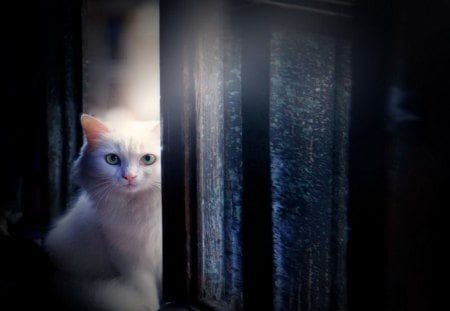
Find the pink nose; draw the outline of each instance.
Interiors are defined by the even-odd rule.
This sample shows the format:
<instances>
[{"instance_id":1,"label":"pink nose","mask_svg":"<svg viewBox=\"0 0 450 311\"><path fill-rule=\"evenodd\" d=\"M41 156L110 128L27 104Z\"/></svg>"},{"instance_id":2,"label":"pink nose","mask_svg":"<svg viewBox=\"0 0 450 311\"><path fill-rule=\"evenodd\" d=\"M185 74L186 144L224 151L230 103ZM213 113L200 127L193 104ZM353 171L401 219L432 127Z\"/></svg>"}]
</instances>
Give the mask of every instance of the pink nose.
<instances>
[{"instance_id":1,"label":"pink nose","mask_svg":"<svg viewBox=\"0 0 450 311\"><path fill-rule=\"evenodd\" d=\"M136 175L129 174L125 174L124 176L123 174L123 178L127 180L129 182L131 182L135 177L136 179Z\"/></svg>"}]
</instances>

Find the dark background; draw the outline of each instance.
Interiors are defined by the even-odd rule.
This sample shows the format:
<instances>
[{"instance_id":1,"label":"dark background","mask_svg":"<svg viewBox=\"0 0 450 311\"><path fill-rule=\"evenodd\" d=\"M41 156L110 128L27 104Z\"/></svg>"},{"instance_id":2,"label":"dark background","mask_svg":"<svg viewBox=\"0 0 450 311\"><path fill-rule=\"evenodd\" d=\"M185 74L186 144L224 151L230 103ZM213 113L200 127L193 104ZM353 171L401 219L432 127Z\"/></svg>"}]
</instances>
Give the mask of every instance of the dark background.
<instances>
[{"instance_id":1,"label":"dark background","mask_svg":"<svg viewBox=\"0 0 450 311\"><path fill-rule=\"evenodd\" d=\"M366 4L360 0L356 16L359 36L355 48L367 52L354 59L356 97L374 88L370 83L386 83L379 89L394 90L383 95L386 109L353 110L352 117L363 120L361 116L373 114L374 123L353 123L351 142L350 160L361 168L368 159L379 165L372 176L354 169L350 175L353 194L351 204L375 195L372 201L378 208L367 207L367 213L350 209L349 264L349 307L358 311L357 306L374 303L361 299L366 291L378 290L384 310L435 310L440 302L446 305L438 285L442 281L440 260L444 252L442 210L450 205L447 185L449 181L449 124L448 120L450 56L450 1L438 0L428 3L405 1L382 1L377 5ZM68 64L65 59L81 54L81 40L76 36L67 39L67 30L77 26L77 19L68 24L67 16L74 16L67 8L70 1L40 1L20 2L10 1L2 5L1 48L2 74L1 163L3 174L1 180L1 201L2 223L0 261L0 304L19 306L28 304L48 306L50 302L46 285L50 265L38 246L50 220L49 166L48 138L56 133L54 129L49 132L52 111L66 109L68 95L80 110L81 62ZM364 146L367 138L357 136L360 127L362 132L371 134L379 144ZM364 191L363 184L373 184L376 188L371 192ZM374 248L380 251L374 257L370 251Z\"/></svg>"}]
</instances>

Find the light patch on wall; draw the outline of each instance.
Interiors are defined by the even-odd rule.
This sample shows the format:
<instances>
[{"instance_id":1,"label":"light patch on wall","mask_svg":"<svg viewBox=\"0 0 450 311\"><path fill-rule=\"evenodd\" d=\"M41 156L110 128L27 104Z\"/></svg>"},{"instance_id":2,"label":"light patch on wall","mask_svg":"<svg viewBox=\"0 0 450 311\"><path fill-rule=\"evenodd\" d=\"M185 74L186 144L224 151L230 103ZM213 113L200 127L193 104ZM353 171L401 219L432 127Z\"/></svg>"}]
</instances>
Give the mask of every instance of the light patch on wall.
<instances>
[{"instance_id":1,"label":"light patch on wall","mask_svg":"<svg viewBox=\"0 0 450 311\"><path fill-rule=\"evenodd\" d=\"M140 120L159 120L159 2L155 0L134 1L120 0L88 0L84 2L83 17L83 111L106 119L129 118Z\"/></svg>"}]
</instances>

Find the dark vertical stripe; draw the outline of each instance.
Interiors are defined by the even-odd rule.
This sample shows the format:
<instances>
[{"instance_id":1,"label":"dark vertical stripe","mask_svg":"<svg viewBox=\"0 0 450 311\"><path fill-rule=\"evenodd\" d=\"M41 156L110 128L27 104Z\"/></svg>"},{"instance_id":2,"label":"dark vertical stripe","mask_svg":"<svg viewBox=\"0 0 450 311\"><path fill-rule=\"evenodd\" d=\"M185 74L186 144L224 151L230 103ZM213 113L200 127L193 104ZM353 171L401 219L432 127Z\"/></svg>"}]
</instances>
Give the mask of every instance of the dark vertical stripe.
<instances>
[{"instance_id":1,"label":"dark vertical stripe","mask_svg":"<svg viewBox=\"0 0 450 311\"><path fill-rule=\"evenodd\" d=\"M44 7L49 12L46 21L46 39L45 43L49 50L46 56L46 99L47 105L46 118L48 131L47 136L46 156L48 161L47 165L48 169L47 173L48 178L47 182L48 190L48 206L50 218L54 218L59 214L62 203L61 183L62 179L62 153L63 147L62 143L63 139L62 113L63 105L64 79L64 70L62 61L63 51L62 39L64 35L63 29L59 25L63 22L62 11L62 4L51 1Z\"/></svg>"},{"instance_id":2,"label":"dark vertical stripe","mask_svg":"<svg viewBox=\"0 0 450 311\"><path fill-rule=\"evenodd\" d=\"M64 210L73 193L74 187L73 181L71 177L71 169L82 141L82 133L79 120L82 104L81 100L82 86L81 73L82 59L81 48L82 44L81 39L81 0L65 0L64 11L64 35L63 39L64 51L64 78L65 83L64 90L64 109L62 117L63 121L64 141L64 165L62 168L64 178L63 183L64 205L59 208Z\"/></svg>"},{"instance_id":3,"label":"dark vertical stripe","mask_svg":"<svg viewBox=\"0 0 450 311\"><path fill-rule=\"evenodd\" d=\"M53 2L43 7L50 12L46 21L46 46L51 47L46 59L46 94L47 144L45 153L47 154L47 168L48 178L45 183L48 187L48 212L51 220L60 214L65 210L73 189L71 178L71 168L80 144L81 133L78 123L78 118L81 111L81 1L65 1L61 5Z\"/></svg>"},{"instance_id":4,"label":"dark vertical stripe","mask_svg":"<svg viewBox=\"0 0 450 311\"><path fill-rule=\"evenodd\" d=\"M187 34L185 27L186 6L184 2L167 0L160 3L160 45L161 99L162 143L162 178L163 230L163 300L169 302L187 303L188 297L188 271L187 234L186 230L187 220L186 206L185 201L187 192L185 187L186 175L189 170L185 165L185 109L186 105L185 91L186 87L183 72L185 61L183 54L183 44Z\"/></svg>"},{"instance_id":5,"label":"dark vertical stripe","mask_svg":"<svg viewBox=\"0 0 450 311\"><path fill-rule=\"evenodd\" d=\"M386 156L385 107L390 67L390 41L391 25L390 6L389 1L379 1L375 3L361 2L356 10L358 33L353 43L353 93L351 115L349 155L349 180L350 186L349 209L348 276L348 305L350 311L367 310L385 310L384 297L385 226L386 190Z\"/></svg>"},{"instance_id":6,"label":"dark vertical stripe","mask_svg":"<svg viewBox=\"0 0 450 311\"><path fill-rule=\"evenodd\" d=\"M246 15L242 26L243 32L242 69L242 128L243 182L243 209L242 213L243 227L243 281L244 309L249 310L258 310L260 305L270 309L273 304L273 293L272 282L273 278L272 253L271 195L269 132L269 56L269 28L266 21L258 15L258 10L253 8L251 14Z\"/></svg>"},{"instance_id":7,"label":"dark vertical stripe","mask_svg":"<svg viewBox=\"0 0 450 311\"><path fill-rule=\"evenodd\" d=\"M330 294L331 306L332 310L341 311L347 310L347 280L346 276L347 270L346 262L347 248L347 224L348 202L348 146L352 89L351 88L351 46L349 41L339 40L336 43L336 66L335 75L336 85L335 89L334 118L334 127L333 174L333 196L331 222L332 230L330 254L332 262L331 273L332 282Z\"/></svg>"}]
</instances>

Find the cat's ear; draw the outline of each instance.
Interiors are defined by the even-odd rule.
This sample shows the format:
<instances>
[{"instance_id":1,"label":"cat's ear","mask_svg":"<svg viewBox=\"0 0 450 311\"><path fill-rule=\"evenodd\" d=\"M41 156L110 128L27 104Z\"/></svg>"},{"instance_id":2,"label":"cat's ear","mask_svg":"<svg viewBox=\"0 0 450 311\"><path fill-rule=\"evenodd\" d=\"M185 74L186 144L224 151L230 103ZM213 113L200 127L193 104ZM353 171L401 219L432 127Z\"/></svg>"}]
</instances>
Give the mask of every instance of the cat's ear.
<instances>
[{"instance_id":1,"label":"cat's ear","mask_svg":"<svg viewBox=\"0 0 450 311\"><path fill-rule=\"evenodd\" d=\"M82 114L80 119L83 130L89 146L92 148L95 147L96 144L101 134L105 133L109 131L108 127L102 122L96 118L87 114Z\"/></svg>"}]
</instances>

